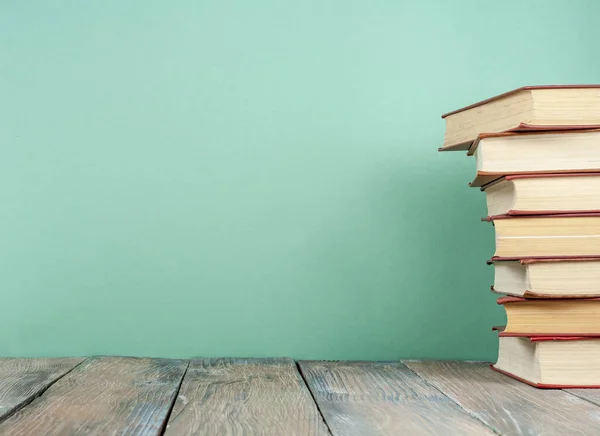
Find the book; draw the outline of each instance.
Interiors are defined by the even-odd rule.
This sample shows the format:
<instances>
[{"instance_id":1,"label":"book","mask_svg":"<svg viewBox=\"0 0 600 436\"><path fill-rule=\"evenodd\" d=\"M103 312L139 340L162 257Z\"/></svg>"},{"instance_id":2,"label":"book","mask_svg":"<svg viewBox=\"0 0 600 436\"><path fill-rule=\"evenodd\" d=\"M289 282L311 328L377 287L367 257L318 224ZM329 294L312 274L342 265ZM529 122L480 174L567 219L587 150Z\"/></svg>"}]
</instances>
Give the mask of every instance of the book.
<instances>
[{"instance_id":1,"label":"book","mask_svg":"<svg viewBox=\"0 0 600 436\"><path fill-rule=\"evenodd\" d=\"M482 188L486 196L487 212L489 216L502 215L519 215L552 214L568 212L600 212L600 173L579 173L575 174L554 174L516 175L506 176Z\"/></svg>"},{"instance_id":2,"label":"book","mask_svg":"<svg viewBox=\"0 0 600 436\"><path fill-rule=\"evenodd\" d=\"M502 215L483 218L492 222L495 229L495 253L491 260L515 260L531 258L585 258L600 257L600 213L588 213L584 214L560 214L533 216L520 216Z\"/></svg>"},{"instance_id":3,"label":"book","mask_svg":"<svg viewBox=\"0 0 600 436\"><path fill-rule=\"evenodd\" d=\"M480 133L491 133L507 131L582 129L600 125L600 85L549 85L545 86L528 86L519 88L442 115L446 123L444 143L440 150L467 150Z\"/></svg>"},{"instance_id":4,"label":"book","mask_svg":"<svg viewBox=\"0 0 600 436\"><path fill-rule=\"evenodd\" d=\"M600 337L600 298L576 299L527 299L516 297L499 297L497 303L503 306L506 313L507 322L504 329L498 336L593 336Z\"/></svg>"},{"instance_id":5,"label":"book","mask_svg":"<svg viewBox=\"0 0 600 436\"><path fill-rule=\"evenodd\" d=\"M511 133L482 135L478 141L473 151L476 162L476 175L469 185L473 187L481 187L506 175L528 174L600 172L600 129L587 130L554 132L541 132L517 134Z\"/></svg>"},{"instance_id":6,"label":"book","mask_svg":"<svg viewBox=\"0 0 600 436\"><path fill-rule=\"evenodd\" d=\"M492 368L504 374L538 388L551 388L600 387L600 339L595 339L580 337L501 337L500 336L498 358Z\"/></svg>"},{"instance_id":7,"label":"book","mask_svg":"<svg viewBox=\"0 0 600 436\"><path fill-rule=\"evenodd\" d=\"M535 259L512 261L493 261L494 273L494 283L492 291L497 293L528 298L581 298L600 297L600 258L593 259Z\"/></svg>"}]
</instances>

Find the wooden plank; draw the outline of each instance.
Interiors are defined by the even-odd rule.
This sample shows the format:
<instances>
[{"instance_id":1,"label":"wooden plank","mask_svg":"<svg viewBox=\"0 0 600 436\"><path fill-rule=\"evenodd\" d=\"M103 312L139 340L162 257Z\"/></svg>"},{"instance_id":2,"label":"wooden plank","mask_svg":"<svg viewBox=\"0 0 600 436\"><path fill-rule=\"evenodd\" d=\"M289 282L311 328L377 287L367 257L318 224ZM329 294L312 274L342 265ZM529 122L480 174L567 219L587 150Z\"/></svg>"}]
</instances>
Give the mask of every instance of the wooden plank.
<instances>
[{"instance_id":1,"label":"wooden plank","mask_svg":"<svg viewBox=\"0 0 600 436\"><path fill-rule=\"evenodd\" d=\"M83 361L83 358L0 358L0 420L5 418L19 408L27 404L42 393L54 382Z\"/></svg>"},{"instance_id":2,"label":"wooden plank","mask_svg":"<svg viewBox=\"0 0 600 436\"><path fill-rule=\"evenodd\" d=\"M600 389L565 389L565 391L571 394L590 402L596 405L600 406Z\"/></svg>"},{"instance_id":3,"label":"wooden plank","mask_svg":"<svg viewBox=\"0 0 600 436\"><path fill-rule=\"evenodd\" d=\"M489 435L493 433L480 422L470 416L448 398L430 386L399 362L300 362L301 371L332 433L341 436L396 435L400 434L413 435L440 435L444 434L477 435Z\"/></svg>"},{"instance_id":4,"label":"wooden plank","mask_svg":"<svg viewBox=\"0 0 600 436\"><path fill-rule=\"evenodd\" d=\"M198 359L191 362L166 429L166 435L210 435L233 434L287 435L329 435L327 429L293 361L289 359Z\"/></svg>"},{"instance_id":5,"label":"wooden plank","mask_svg":"<svg viewBox=\"0 0 600 436\"><path fill-rule=\"evenodd\" d=\"M428 382L443 392L470 413L501 434L520 435L545 435L600 434L600 408L561 390L553 390L537 389L491 370L488 363L448 362L403 362Z\"/></svg>"},{"instance_id":6,"label":"wooden plank","mask_svg":"<svg viewBox=\"0 0 600 436\"><path fill-rule=\"evenodd\" d=\"M51 386L44 394L0 424L0 434L9 434L13 436L47 435L72 435L76 434L97 435L117 434L138 435L158 435L162 430L187 366L188 361L118 357L90 358Z\"/></svg>"}]
</instances>

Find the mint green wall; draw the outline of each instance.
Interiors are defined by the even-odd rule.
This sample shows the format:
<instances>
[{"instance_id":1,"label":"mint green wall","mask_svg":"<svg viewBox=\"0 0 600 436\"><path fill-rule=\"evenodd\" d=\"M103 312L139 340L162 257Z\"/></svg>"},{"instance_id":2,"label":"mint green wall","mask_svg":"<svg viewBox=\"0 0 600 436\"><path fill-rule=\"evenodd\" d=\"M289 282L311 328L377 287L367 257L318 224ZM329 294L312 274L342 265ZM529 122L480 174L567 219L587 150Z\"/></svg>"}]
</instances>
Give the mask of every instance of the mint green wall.
<instances>
[{"instance_id":1,"label":"mint green wall","mask_svg":"<svg viewBox=\"0 0 600 436\"><path fill-rule=\"evenodd\" d=\"M503 314L489 290L493 272L484 262L493 252L493 229L478 219L485 213L483 193L467 188L475 164L462 153L437 153L444 135L441 113L524 84L600 82L600 62L595 55L599 7L595 1L216 1L54 1L20 2L0 1L0 356L114 354L168 356L289 356L297 358L350 359L441 358L494 359L497 343L490 326L503 322Z\"/></svg>"}]
</instances>

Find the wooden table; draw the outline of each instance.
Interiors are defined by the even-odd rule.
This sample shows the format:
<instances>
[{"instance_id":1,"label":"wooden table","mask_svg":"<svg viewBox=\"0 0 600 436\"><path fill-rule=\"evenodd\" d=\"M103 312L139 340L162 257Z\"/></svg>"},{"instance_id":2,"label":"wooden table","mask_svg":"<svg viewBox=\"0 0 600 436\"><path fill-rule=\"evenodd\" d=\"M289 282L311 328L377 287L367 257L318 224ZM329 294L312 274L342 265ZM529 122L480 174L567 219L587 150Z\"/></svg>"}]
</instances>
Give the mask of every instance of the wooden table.
<instances>
[{"instance_id":1,"label":"wooden table","mask_svg":"<svg viewBox=\"0 0 600 436\"><path fill-rule=\"evenodd\" d=\"M24 359L0 358L0 435L180 435L361 435L510 435L600 435L600 390L538 390L492 371L487 363L427 361L381 362L309 361L296 362L290 359L205 359L181 360L117 357L92 357L88 358L38 358Z\"/></svg>"}]
</instances>

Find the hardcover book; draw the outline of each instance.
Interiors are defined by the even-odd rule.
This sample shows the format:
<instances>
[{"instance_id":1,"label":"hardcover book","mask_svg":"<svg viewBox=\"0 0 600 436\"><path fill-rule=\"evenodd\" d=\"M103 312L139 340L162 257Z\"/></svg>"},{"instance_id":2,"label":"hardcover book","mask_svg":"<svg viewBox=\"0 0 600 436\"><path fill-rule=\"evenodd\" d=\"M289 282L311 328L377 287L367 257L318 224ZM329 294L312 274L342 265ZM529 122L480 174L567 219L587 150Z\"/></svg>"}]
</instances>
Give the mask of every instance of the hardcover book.
<instances>
[{"instance_id":1,"label":"hardcover book","mask_svg":"<svg viewBox=\"0 0 600 436\"><path fill-rule=\"evenodd\" d=\"M502 305L505 309L507 320L506 326L499 336L567 336L600 337L600 298L576 299L527 299L516 297L502 297L497 299L497 304Z\"/></svg>"},{"instance_id":2,"label":"hardcover book","mask_svg":"<svg viewBox=\"0 0 600 436\"><path fill-rule=\"evenodd\" d=\"M479 134L513 131L559 130L568 129L573 130L600 127L600 85L549 85L545 86L530 86L522 87L443 115L446 122L446 129L443 147L439 150L468 150Z\"/></svg>"},{"instance_id":3,"label":"hardcover book","mask_svg":"<svg viewBox=\"0 0 600 436\"><path fill-rule=\"evenodd\" d=\"M499 350L497 362L491 367L497 371L538 388L600 388L600 339L584 338L585 337L530 336L528 337L499 337Z\"/></svg>"},{"instance_id":4,"label":"hardcover book","mask_svg":"<svg viewBox=\"0 0 600 436\"><path fill-rule=\"evenodd\" d=\"M514 175L506 176L482 188L486 196L487 212L489 216L504 215L533 215L548 214L600 212L600 173L576 173L574 174L542 174Z\"/></svg>"},{"instance_id":5,"label":"hardcover book","mask_svg":"<svg viewBox=\"0 0 600 436\"><path fill-rule=\"evenodd\" d=\"M581 259L524 259L513 261L492 261L494 269L494 283L491 289L496 293L527 298L585 298L600 297L600 258L585 258Z\"/></svg>"},{"instance_id":6,"label":"hardcover book","mask_svg":"<svg viewBox=\"0 0 600 436\"><path fill-rule=\"evenodd\" d=\"M588 130L553 132L539 132L523 134L508 133L480 135L473 152L476 163L476 175L470 183L471 188L484 186L506 175L562 173L581 173L600 172L600 129Z\"/></svg>"},{"instance_id":7,"label":"hardcover book","mask_svg":"<svg viewBox=\"0 0 600 436\"><path fill-rule=\"evenodd\" d=\"M600 258L600 213L565 213L561 214L530 216L520 216L502 215L483 218L493 223L495 230L495 253L491 260L517 260L531 258Z\"/></svg>"}]
</instances>

